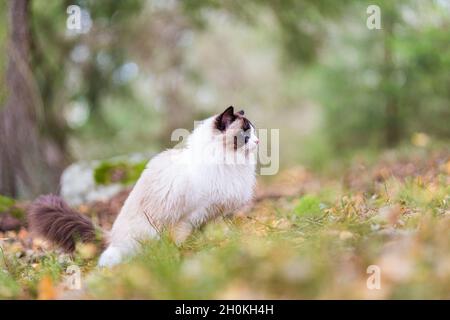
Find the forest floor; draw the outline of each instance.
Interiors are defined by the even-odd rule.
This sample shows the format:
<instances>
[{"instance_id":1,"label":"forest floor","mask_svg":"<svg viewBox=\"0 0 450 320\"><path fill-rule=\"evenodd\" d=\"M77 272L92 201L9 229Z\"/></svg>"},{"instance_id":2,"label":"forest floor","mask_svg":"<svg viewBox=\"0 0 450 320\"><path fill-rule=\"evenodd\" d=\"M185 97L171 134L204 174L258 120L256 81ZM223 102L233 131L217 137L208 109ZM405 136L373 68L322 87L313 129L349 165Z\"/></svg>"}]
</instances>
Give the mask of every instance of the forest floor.
<instances>
[{"instance_id":1,"label":"forest floor","mask_svg":"<svg viewBox=\"0 0 450 320\"><path fill-rule=\"evenodd\" d=\"M29 234L25 226L19 226L13 231L0 232L0 298L39 299L82 299L133 298L156 299L260 299L264 298L309 299L343 298L350 299L450 298L450 151L445 148L413 148L406 151L387 151L373 159L357 158L328 172L316 173L301 167L295 167L285 170L269 181L260 180L254 205L248 210L238 213L234 218L215 221L196 232L180 247L175 246L166 235L161 240L145 243L141 254L126 263L111 269L98 269L96 264L100 248L92 244L79 245L74 256L64 254ZM107 202L80 206L79 211L92 216L106 228L110 225L126 196L124 192ZM25 205L20 203L8 208L10 212Z\"/></svg>"}]
</instances>

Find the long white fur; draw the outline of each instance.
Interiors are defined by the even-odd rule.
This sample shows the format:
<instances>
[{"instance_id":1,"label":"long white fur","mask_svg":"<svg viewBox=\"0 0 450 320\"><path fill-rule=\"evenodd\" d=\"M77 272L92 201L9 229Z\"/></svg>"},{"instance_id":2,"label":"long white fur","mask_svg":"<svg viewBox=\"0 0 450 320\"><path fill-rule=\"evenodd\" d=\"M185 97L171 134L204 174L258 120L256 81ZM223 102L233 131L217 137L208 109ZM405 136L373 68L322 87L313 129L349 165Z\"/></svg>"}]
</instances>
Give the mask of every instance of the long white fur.
<instances>
[{"instance_id":1,"label":"long white fur","mask_svg":"<svg viewBox=\"0 0 450 320\"><path fill-rule=\"evenodd\" d=\"M215 116L203 121L189 137L185 148L166 150L151 159L124 204L109 234L109 245L99 259L99 266L110 267L119 263L125 258L135 254L139 247L141 240L157 238L161 230L169 228L176 243L181 243L188 237L192 230L220 215L230 214L251 201L255 182L255 162L253 157L257 148L258 139L255 134L255 129L251 126L251 134L248 144L234 151L229 139L239 128L236 120L223 134L214 129Z\"/></svg>"}]
</instances>

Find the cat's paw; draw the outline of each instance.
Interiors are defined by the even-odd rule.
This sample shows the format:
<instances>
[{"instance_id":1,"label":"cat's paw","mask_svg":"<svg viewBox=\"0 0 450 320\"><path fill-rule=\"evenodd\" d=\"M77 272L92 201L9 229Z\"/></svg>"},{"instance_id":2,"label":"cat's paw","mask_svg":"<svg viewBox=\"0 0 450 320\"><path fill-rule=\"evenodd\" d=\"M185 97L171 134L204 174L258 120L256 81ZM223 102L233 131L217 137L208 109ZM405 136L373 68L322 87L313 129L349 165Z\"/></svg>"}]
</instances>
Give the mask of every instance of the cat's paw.
<instances>
[{"instance_id":1,"label":"cat's paw","mask_svg":"<svg viewBox=\"0 0 450 320\"><path fill-rule=\"evenodd\" d=\"M102 253L99 259L98 264L99 267L105 267L109 268L118 264L122 261L122 255L119 249L115 247L110 246Z\"/></svg>"}]
</instances>

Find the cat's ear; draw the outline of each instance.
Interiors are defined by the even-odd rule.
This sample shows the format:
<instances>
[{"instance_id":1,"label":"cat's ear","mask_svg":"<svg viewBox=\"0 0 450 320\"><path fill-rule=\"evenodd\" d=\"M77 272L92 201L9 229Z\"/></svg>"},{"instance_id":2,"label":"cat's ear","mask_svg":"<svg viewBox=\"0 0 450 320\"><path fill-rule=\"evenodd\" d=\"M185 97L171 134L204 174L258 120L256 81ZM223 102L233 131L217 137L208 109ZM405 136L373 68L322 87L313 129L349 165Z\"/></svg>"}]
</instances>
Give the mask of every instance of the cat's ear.
<instances>
[{"instance_id":1,"label":"cat's ear","mask_svg":"<svg viewBox=\"0 0 450 320\"><path fill-rule=\"evenodd\" d=\"M238 112L237 113L243 116L244 114L244 110L242 110Z\"/></svg>"},{"instance_id":2,"label":"cat's ear","mask_svg":"<svg viewBox=\"0 0 450 320\"><path fill-rule=\"evenodd\" d=\"M223 131L237 118L234 114L234 110L233 106L230 106L222 113L217 117L215 122L217 130Z\"/></svg>"}]
</instances>

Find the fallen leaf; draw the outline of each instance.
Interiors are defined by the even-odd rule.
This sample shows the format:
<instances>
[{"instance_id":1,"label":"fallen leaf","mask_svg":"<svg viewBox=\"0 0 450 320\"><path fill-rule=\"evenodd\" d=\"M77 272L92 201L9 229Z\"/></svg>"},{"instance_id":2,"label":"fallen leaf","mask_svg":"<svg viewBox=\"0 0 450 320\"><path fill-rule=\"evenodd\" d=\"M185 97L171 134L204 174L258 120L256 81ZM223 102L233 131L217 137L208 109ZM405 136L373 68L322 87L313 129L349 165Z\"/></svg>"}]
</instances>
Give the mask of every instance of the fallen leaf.
<instances>
[{"instance_id":1,"label":"fallen leaf","mask_svg":"<svg viewBox=\"0 0 450 320\"><path fill-rule=\"evenodd\" d=\"M21 240L26 240L24 239L28 238L29 233L28 232L25 228L21 228L18 234L18 238Z\"/></svg>"},{"instance_id":2,"label":"fallen leaf","mask_svg":"<svg viewBox=\"0 0 450 320\"><path fill-rule=\"evenodd\" d=\"M97 247L95 244L91 243L86 243L82 244L78 244L76 248L78 250L77 251L83 259L91 259L95 257L97 253Z\"/></svg>"},{"instance_id":3,"label":"fallen leaf","mask_svg":"<svg viewBox=\"0 0 450 320\"><path fill-rule=\"evenodd\" d=\"M354 237L353 233L352 233L349 231L344 231L340 232L339 236L340 240L346 240L350 239Z\"/></svg>"},{"instance_id":4,"label":"fallen leaf","mask_svg":"<svg viewBox=\"0 0 450 320\"><path fill-rule=\"evenodd\" d=\"M418 133L413 134L412 139L412 143L416 146L420 147L424 147L429 144L430 139L428 135L424 133L420 132L416 132Z\"/></svg>"},{"instance_id":5,"label":"fallen leaf","mask_svg":"<svg viewBox=\"0 0 450 320\"><path fill-rule=\"evenodd\" d=\"M382 207L379 209L377 217L381 222L386 222L391 225L395 225L398 221L398 220L402 213L402 209L400 205L396 204L394 205L390 205Z\"/></svg>"},{"instance_id":6,"label":"fallen leaf","mask_svg":"<svg viewBox=\"0 0 450 320\"><path fill-rule=\"evenodd\" d=\"M52 280L50 276L45 276L39 281L38 288L38 299L41 300L51 300L55 299L56 295L56 291L53 285L53 284Z\"/></svg>"}]
</instances>

